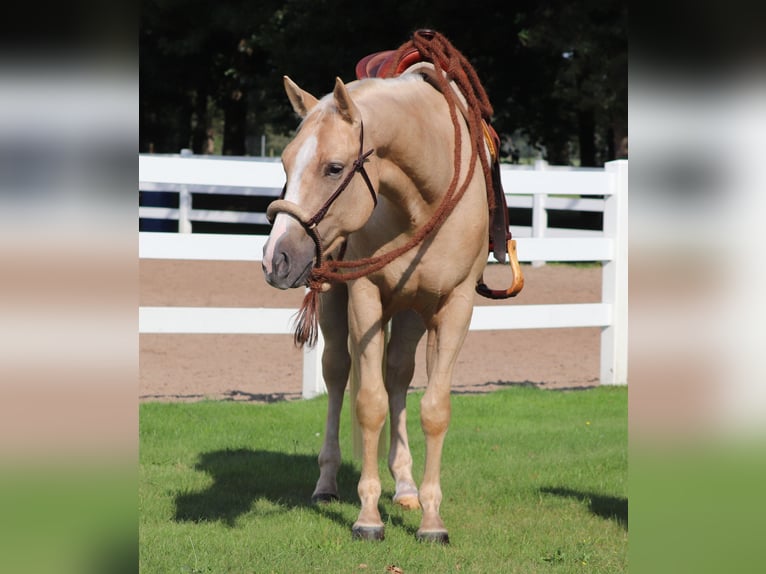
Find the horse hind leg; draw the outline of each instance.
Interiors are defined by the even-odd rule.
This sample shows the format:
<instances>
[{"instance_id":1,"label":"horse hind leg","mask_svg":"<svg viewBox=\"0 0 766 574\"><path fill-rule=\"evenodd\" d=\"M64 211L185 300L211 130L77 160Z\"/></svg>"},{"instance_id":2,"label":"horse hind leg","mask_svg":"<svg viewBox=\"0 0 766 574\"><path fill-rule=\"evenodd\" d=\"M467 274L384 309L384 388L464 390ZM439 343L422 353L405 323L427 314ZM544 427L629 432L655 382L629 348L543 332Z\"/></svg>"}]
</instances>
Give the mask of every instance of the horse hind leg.
<instances>
[{"instance_id":1,"label":"horse hind leg","mask_svg":"<svg viewBox=\"0 0 766 574\"><path fill-rule=\"evenodd\" d=\"M350 357L348 349L347 291L346 285L335 285L329 292L321 294L320 324L325 341L325 345L322 357L322 369L328 393L328 408L324 440L318 459L320 475L311 498L313 503L331 502L338 499L337 474L341 464L341 453L339 443L339 426L341 410L350 367Z\"/></svg>"},{"instance_id":2,"label":"horse hind leg","mask_svg":"<svg viewBox=\"0 0 766 574\"><path fill-rule=\"evenodd\" d=\"M393 502L407 509L420 509L417 487L412 475L412 458L409 447L406 423L406 405L407 391L413 376L415 364L415 351L418 343L425 331L425 325L416 311L408 310L393 316L391 328L391 336L387 349L385 382L388 398L391 419L390 430L390 448L388 462L390 472L395 481L396 488Z\"/></svg>"}]
</instances>

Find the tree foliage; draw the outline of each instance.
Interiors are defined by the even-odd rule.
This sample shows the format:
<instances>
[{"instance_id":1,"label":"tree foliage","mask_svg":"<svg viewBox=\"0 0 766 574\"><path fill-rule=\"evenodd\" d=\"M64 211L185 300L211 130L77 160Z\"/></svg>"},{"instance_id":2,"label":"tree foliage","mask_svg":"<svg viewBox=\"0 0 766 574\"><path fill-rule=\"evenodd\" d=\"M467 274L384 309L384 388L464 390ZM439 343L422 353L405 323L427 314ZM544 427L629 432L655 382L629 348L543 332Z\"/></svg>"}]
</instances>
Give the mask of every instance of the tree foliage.
<instances>
[{"instance_id":1,"label":"tree foliage","mask_svg":"<svg viewBox=\"0 0 766 574\"><path fill-rule=\"evenodd\" d=\"M190 146L196 153L205 153L210 130L221 124L223 154L255 154L258 149L248 149L247 138L266 132L288 134L297 124L283 93L281 76L287 74L318 96L331 90L336 75L347 81L354 80L354 64L367 53L398 47L417 28L433 28L445 34L474 64L495 108L494 125L500 134L520 136L541 149L551 163L569 163L578 159L585 165L597 165L616 156L616 146L627 133L627 9L624 4L606 0L522 0L515 2L488 0L470 7L462 0L444 0L440 2L379 0L375 4L344 0L261 0L217 2L210 0L143 0L140 30L140 151L175 152Z\"/></svg>"}]
</instances>

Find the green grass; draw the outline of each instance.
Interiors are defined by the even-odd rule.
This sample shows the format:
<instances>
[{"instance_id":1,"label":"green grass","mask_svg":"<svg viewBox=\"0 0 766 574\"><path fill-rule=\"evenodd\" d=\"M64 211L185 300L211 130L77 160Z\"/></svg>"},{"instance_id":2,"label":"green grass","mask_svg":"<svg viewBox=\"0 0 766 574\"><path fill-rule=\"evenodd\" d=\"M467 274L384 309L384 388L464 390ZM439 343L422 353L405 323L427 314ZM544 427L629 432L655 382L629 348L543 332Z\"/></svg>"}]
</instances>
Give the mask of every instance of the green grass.
<instances>
[{"instance_id":1,"label":"green grass","mask_svg":"<svg viewBox=\"0 0 766 574\"><path fill-rule=\"evenodd\" d=\"M342 501L317 508L308 502L317 476L316 456L321 445L326 399L264 405L218 402L187 404L142 404L140 414L139 542L141 572L207 573L212 572L349 572L382 573L393 564L407 574L457 572L624 572L627 566L627 388L606 388L560 392L515 388L485 395L453 397L453 417L446 444L442 470L442 516L450 530L451 545L444 547L416 542L414 534L419 524L420 512L403 511L391 503L394 484L382 461L383 493L380 505L387 536L381 543L351 541L350 528L358 513L356 489L360 465L351 458L349 408L344 408L341 438L345 461L338 479ZM409 430L417 477L422 476L424 443L418 417L419 393L409 397Z\"/></svg>"}]
</instances>

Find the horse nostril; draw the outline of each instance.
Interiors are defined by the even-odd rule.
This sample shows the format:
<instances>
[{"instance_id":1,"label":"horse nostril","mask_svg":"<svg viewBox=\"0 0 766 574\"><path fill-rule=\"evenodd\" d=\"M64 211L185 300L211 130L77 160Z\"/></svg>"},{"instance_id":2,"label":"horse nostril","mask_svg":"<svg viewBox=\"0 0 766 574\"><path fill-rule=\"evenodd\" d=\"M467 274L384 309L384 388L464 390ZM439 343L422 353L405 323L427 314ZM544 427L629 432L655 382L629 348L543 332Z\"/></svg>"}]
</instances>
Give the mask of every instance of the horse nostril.
<instances>
[{"instance_id":1,"label":"horse nostril","mask_svg":"<svg viewBox=\"0 0 766 574\"><path fill-rule=\"evenodd\" d=\"M274 260L274 275L278 278L284 279L288 275L290 267L290 258L286 252L281 252L277 254Z\"/></svg>"}]
</instances>

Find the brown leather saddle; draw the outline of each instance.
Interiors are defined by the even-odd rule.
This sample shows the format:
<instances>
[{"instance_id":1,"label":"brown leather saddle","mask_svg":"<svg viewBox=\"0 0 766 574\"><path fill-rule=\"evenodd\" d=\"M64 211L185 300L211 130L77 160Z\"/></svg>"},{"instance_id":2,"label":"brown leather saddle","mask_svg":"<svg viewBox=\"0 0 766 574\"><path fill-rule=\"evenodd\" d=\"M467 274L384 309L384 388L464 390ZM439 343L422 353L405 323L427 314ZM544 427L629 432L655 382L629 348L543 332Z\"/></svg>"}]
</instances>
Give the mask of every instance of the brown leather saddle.
<instances>
[{"instance_id":1,"label":"brown leather saddle","mask_svg":"<svg viewBox=\"0 0 766 574\"><path fill-rule=\"evenodd\" d=\"M490 289L484 282L483 277L477 282L476 291L482 296L493 299L501 299L513 297L522 290L524 283L523 274L519 264L516 249L516 242L513 238L509 228L507 204L501 180L499 159L500 139L496 132L487 121L482 121L485 139L492 161L492 183L495 205L491 218L489 245L489 251L499 263L504 263L508 255L512 276L511 285L506 289ZM407 70L423 61L420 53L415 47L402 56L399 63L395 65L394 58L396 51L390 50L373 53L361 59L354 68L358 79L395 77L407 72Z\"/></svg>"}]
</instances>

